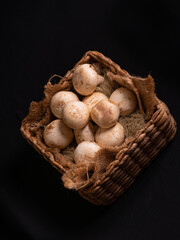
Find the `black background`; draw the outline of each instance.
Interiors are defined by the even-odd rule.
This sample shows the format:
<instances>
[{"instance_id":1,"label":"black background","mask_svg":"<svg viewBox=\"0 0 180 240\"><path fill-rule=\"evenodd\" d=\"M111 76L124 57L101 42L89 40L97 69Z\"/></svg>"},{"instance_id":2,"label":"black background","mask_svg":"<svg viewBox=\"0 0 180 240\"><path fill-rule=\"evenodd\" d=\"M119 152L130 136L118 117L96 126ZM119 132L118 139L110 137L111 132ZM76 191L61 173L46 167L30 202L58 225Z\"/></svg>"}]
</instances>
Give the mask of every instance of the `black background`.
<instances>
[{"instance_id":1,"label":"black background","mask_svg":"<svg viewBox=\"0 0 180 240\"><path fill-rule=\"evenodd\" d=\"M112 239L128 240L161 239L180 239L180 152L178 148L180 142L179 129L174 140L161 152L153 163L139 176L135 182L114 204L104 207L95 206L82 198L76 193L63 188L60 174L35 151L22 137L19 130L22 119L27 115L30 102L42 100L43 96L43 87L51 76L55 73L62 76L89 50L97 50L110 58L132 74L139 75L145 77L150 73L155 79L156 85L156 92L159 98L167 104L178 125L180 121L179 68L180 21L178 1L117 1L113 0L109 1L25 1L7 1L1 2L2 17L1 24L1 46L3 51L2 60L3 72L1 76L1 109L0 113L1 125L0 192L0 215L2 223L0 225L0 239L10 239L17 237L24 239L52 240L57 239Z\"/></svg>"}]
</instances>

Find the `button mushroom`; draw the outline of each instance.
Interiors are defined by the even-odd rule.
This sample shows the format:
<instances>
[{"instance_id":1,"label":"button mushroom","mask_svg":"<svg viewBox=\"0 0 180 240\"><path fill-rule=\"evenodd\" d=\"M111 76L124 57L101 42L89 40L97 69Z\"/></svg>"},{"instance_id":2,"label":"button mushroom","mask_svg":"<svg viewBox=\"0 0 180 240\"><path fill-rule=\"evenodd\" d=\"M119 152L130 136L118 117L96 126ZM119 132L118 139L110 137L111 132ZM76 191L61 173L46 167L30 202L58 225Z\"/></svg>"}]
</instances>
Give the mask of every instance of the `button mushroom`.
<instances>
[{"instance_id":1,"label":"button mushroom","mask_svg":"<svg viewBox=\"0 0 180 240\"><path fill-rule=\"evenodd\" d=\"M61 118L62 120L62 112L63 108L65 105L67 103L71 101L77 101L79 100L76 94L72 92L68 91L59 91L61 92L57 92L52 98L50 104L50 108L52 112L57 118Z\"/></svg>"},{"instance_id":2,"label":"button mushroom","mask_svg":"<svg viewBox=\"0 0 180 240\"><path fill-rule=\"evenodd\" d=\"M102 147L112 147L119 146L123 143L125 136L125 131L122 125L118 122L117 121L116 125L110 128L106 129L99 127L96 132L95 137L95 141Z\"/></svg>"},{"instance_id":3,"label":"button mushroom","mask_svg":"<svg viewBox=\"0 0 180 240\"><path fill-rule=\"evenodd\" d=\"M75 137L77 144L78 144L84 141L90 141L94 142L94 133L92 124L89 122L84 128L80 129L75 129L74 132Z\"/></svg>"},{"instance_id":4,"label":"button mushroom","mask_svg":"<svg viewBox=\"0 0 180 240\"><path fill-rule=\"evenodd\" d=\"M104 99L108 99L108 97L102 93L99 92L95 92L89 96L83 98L85 99L81 100L89 107L90 113L91 111L91 109L100 101Z\"/></svg>"},{"instance_id":5,"label":"button mushroom","mask_svg":"<svg viewBox=\"0 0 180 240\"><path fill-rule=\"evenodd\" d=\"M45 127L43 137L44 135L44 140L47 145L51 147L57 147L61 149L63 149L67 147L71 142L73 139L73 133L72 129L71 129L65 125L63 121L60 119L56 119L50 123Z\"/></svg>"},{"instance_id":6,"label":"button mushroom","mask_svg":"<svg viewBox=\"0 0 180 240\"><path fill-rule=\"evenodd\" d=\"M130 90L124 87L122 87L117 89L111 94L110 99L111 100L119 106L120 112L121 115L124 116L131 114L135 109L137 104L137 100L135 94Z\"/></svg>"},{"instance_id":7,"label":"button mushroom","mask_svg":"<svg viewBox=\"0 0 180 240\"><path fill-rule=\"evenodd\" d=\"M85 127L89 120L89 111L88 106L84 103L80 101L73 101L66 103L63 109L63 120L66 125L71 128L76 129L81 129Z\"/></svg>"},{"instance_id":8,"label":"button mushroom","mask_svg":"<svg viewBox=\"0 0 180 240\"><path fill-rule=\"evenodd\" d=\"M92 108L91 113L91 117L94 122L99 126L103 128L108 128L114 125L115 125L118 120L120 113L119 107L113 102L112 101L108 99L104 99L99 102Z\"/></svg>"},{"instance_id":9,"label":"button mushroom","mask_svg":"<svg viewBox=\"0 0 180 240\"><path fill-rule=\"evenodd\" d=\"M75 163L84 162L90 162L95 161L95 157L97 153L101 148L98 144L94 142L84 141L80 143L76 148L74 152L74 159Z\"/></svg>"},{"instance_id":10,"label":"button mushroom","mask_svg":"<svg viewBox=\"0 0 180 240\"><path fill-rule=\"evenodd\" d=\"M97 73L91 64L81 64L83 65L79 65L74 71L72 79L73 86L76 91L80 94L84 96L87 96L93 93L97 86L97 85L101 84L104 80L104 77L97 74Z\"/></svg>"}]
</instances>

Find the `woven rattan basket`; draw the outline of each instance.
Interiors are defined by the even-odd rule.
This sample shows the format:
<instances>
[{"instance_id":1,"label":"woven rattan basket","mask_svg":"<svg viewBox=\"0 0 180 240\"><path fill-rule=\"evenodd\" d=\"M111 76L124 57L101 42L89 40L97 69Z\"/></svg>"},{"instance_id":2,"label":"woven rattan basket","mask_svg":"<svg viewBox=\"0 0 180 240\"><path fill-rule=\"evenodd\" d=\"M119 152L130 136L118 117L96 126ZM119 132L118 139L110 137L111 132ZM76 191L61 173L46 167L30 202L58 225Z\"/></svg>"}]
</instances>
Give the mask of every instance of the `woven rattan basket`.
<instances>
[{"instance_id":1,"label":"woven rattan basket","mask_svg":"<svg viewBox=\"0 0 180 240\"><path fill-rule=\"evenodd\" d=\"M45 87L45 98L39 102L32 102L30 106L29 113L22 122L21 129L22 134L31 145L62 174L65 174L71 168L72 164L68 162L59 149L53 149L45 145L43 138L43 131L45 126L54 119L49 107L49 104L52 96L57 92L63 90L72 90L72 85L71 81L74 70L79 64L88 63L98 63L108 71L115 78L120 79L121 83L130 88L130 80L139 87L135 88L139 93L142 111L144 111L146 122L142 129L138 130L134 136L127 138L123 144L118 149L112 150L105 149L97 158L103 160L105 154L106 160L108 159L107 163L104 169L95 177L93 173L89 174L88 179L84 185L76 189L82 197L97 205L106 205L113 202L129 187L144 168L148 166L161 150L166 146L168 142L174 138L176 131L176 123L165 104L156 97L155 92L152 96L146 88L146 79L153 81L151 77L144 79L131 76L111 60L100 53L95 51L88 51L74 67L72 70L68 71L62 79L59 75L54 75L49 81ZM51 82L55 78L59 78L59 82L53 85ZM143 96L142 91L146 91L144 99Z\"/></svg>"}]
</instances>

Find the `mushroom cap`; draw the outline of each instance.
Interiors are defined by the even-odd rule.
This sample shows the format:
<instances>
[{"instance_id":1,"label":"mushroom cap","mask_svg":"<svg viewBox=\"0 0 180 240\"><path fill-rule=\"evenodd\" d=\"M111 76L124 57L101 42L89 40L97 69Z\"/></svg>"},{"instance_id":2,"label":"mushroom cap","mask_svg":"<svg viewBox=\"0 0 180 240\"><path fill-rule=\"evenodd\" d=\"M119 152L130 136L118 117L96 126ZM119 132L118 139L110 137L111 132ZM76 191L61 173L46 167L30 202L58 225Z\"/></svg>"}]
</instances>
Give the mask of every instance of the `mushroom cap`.
<instances>
[{"instance_id":1,"label":"mushroom cap","mask_svg":"<svg viewBox=\"0 0 180 240\"><path fill-rule=\"evenodd\" d=\"M62 112L63 108L65 105L67 103L71 101L78 101L79 99L76 94L70 91L60 91L53 95L53 96L50 103L50 107L52 112L57 118L61 118L62 120Z\"/></svg>"},{"instance_id":2,"label":"mushroom cap","mask_svg":"<svg viewBox=\"0 0 180 240\"><path fill-rule=\"evenodd\" d=\"M95 136L95 140L100 146L105 147L112 147L119 146L123 143L125 136L125 131L122 125L118 122L113 127L106 129L99 127L96 132Z\"/></svg>"},{"instance_id":3,"label":"mushroom cap","mask_svg":"<svg viewBox=\"0 0 180 240\"><path fill-rule=\"evenodd\" d=\"M89 96L83 98L82 102L84 102L89 108L89 109L91 113L91 109L100 101L104 99L108 99L108 97L102 93L98 92L95 92Z\"/></svg>"},{"instance_id":4,"label":"mushroom cap","mask_svg":"<svg viewBox=\"0 0 180 240\"><path fill-rule=\"evenodd\" d=\"M74 152L74 159L75 163L84 162L90 162L95 161L95 158L96 154L101 148L97 143L88 141L84 141L80 143L76 148Z\"/></svg>"},{"instance_id":5,"label":"mushroom cap","mask_svg":"<svg viewBox=\"0 0 180 240\"><path fill-rule=\"evenodd\" d=\"M89 111L88 106L84 103L80 101L73 101L66 103L63 109L63 120L66 125L71 128L76 129L80 129L85 127L89 120Z\"/></svg>"},{"instance_id":6,"label":"mushroom cap","mask_svg":"<svg viewBox=\"0 0 180 240\"><path fill-rule=\"evenodd\" d=\"M121 87L117 89L111 94L110 99L111 100L119 106L120 112L121 115L124 116L128 115L134 111L137 105L137 100L135 94L130 90L124 87Z\"/></svg>"},{"instance_id":7,"label":"mushroom cap","mask_svg":"<svg viewBox=\"0 0 180 240\"><path fill-rule=\"evenodd\" d=\"M87 96L93 93L96 88L98 83L98 79L97 75L98 75L97 73L91 65L92 64L81 64L83 65L79 65L74 71L72 79L72 83L74 88L78 93L82 95Z\"/></svg>"},{"instance_id":8,"label":"mushroom cap","mask_svg":"<svg viewBox=\"0 0 180 240\"><path fill-rule=\"evenodd\" d=\"M120 113L119 107L113 102L112 101L108 99L104 99L99 102L92 108L91 113L91 117L94 122L99 126L103 128L108 128L114 125L115 125L118 120Z\"/></svg>"},{"instance_id":9,"label":"mushroom cap","mask_svg":"<svg viewBox=\"0 0 180 240\"><path fill-rule=\"evenodd\" d=\"M61 149L63 149L67 147L71 142L73 139L73 133L72 129L71 129L65 125L63 121L60 119L56 119L50 123L45 127L43 137L44 135L44 140L47 145L51 147L57 147Z\"/></svg>"},{"instance_id":10,"label":"mushroom cap","mask_svg":"<svg viewBox=\"0 0 180 240\"><path fill-rule=\"evenodd\" d=\"M94 142L94 133L92 124L89 122L84 128L80 129L75 129L74 132L75 137L77 144L78 144L84 141L90 141Z\"/></svg>"}]
</instances>

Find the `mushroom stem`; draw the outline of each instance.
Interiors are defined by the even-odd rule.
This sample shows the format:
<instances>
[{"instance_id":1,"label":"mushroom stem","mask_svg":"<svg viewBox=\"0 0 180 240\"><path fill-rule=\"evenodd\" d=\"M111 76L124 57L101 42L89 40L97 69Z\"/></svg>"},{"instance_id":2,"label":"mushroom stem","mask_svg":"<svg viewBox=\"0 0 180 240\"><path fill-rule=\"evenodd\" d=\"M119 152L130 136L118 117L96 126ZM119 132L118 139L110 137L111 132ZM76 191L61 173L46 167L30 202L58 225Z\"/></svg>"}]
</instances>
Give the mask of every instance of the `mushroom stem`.
<instances>
[{"instance_id":1,"label":"mushroom stem","mask_svg":"<svg viewBox=\"0 0 180 240\"><path fill-rule=\"evenodd\" d=\"M104 77L100 75L97 75L97 85L99 85L103 83L104 81Z\"/></svg>"}]
</instances>

